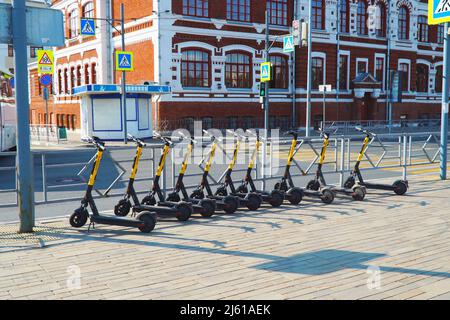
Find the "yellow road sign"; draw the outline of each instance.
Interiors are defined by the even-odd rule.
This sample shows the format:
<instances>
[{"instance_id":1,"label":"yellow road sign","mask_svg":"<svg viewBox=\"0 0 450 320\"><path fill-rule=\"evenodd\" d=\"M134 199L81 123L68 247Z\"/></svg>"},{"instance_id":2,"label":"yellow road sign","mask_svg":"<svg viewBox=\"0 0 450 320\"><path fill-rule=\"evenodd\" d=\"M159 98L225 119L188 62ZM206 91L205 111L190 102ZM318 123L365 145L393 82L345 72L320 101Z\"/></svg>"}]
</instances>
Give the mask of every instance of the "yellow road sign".
<instances>
[{"instance_id":1,"label":"yellow road sign","mask_svg":"<svg viewBox=\"0 0 450 320\"><path fill-rule=\"evenodd\" d=\"M261 64L261 74L260 76L261 82L270 82L271 80L271 69L272 65L270 62L266 62Z\"/></svg>"},{"instance_id":2,"label":"yellow road sign","mask_svg":"<svg viewBox=\"0 0 450 320\"><path fill-rule=\"evenodd\" d=\"M38 70L38 74L42 75L45 74L49 74L53 75L54 71L54 54L52 50L38 50L37 52Z\"/></svg>"},{"instance_id":3,"label":"yellow road sign","mask_svg":"<svg viewBox=\"0 0 450 320\"><path fill-rule=\"evenodd\" d=\"M134 71L134 52L116 51L116 70L119 71Z\"/></svg>"}]
</instances>

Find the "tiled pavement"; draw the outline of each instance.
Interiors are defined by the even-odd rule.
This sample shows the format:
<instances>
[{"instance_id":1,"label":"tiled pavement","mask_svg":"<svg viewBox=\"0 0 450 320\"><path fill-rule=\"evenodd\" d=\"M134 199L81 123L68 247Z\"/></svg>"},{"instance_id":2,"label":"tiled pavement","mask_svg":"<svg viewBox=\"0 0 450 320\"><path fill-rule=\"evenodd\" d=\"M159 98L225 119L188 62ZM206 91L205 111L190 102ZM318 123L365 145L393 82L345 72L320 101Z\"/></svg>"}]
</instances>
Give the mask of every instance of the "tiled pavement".
<instances>
[{"instance_id":1,"label":"tiled pavement","mask_svg":"<svg viewBox=\"0 0 450 320\"><path fill-rule=\"evenodd\" d=\"M100 227L91 232L69 229L67 221L40 223L35 236L24 239L14 234L15 226L0 226L0 299L267 299L450 299L450 182L423 180L416 175L411 182L411 190L406 197L371 193L364 203L339 199L335 205L325 206L318 202L304 202L300 208L286 206L279 209L265 209L259 212L246 212L232 216L217 216L210 220L197 218L185 224L160 222L152 234L144 235L132 229Z\"/></svg>"}]
</instances>

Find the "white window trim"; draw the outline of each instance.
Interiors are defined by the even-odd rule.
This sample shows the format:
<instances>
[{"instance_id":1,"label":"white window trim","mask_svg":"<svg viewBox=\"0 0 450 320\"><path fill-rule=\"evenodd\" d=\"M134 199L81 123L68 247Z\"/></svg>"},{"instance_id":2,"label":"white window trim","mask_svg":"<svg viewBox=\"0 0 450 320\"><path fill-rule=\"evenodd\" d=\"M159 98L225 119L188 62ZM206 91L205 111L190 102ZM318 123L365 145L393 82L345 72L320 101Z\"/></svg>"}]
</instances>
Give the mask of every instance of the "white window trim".
<instances>
[{"instance_id":1,"label":"white window trim","mask_svg":"<svg viewBox=\"0 0 450 320\"><path fill-rule=\"evenodd\" d=\"M400 71L399 68L400 64L407 64L408 66L408 87L406 91L404 87L403 90L404 92L408 92L409 94L411 87L411 63L410 59L398 59L397 68L398 71Z\"/></svg>"},{"instance_id":2,"label":"white window trim","mask_svg":"<svg viewBox=\"0 0 450 320\"><path fill-rule=\"evenodd\" d=\"M337 63L340 63L340 57L342 56L346 56L347 58L347 71L346 88L343 88L339 87L339 91L349 91L350 83L350 58L351 56L350 51L340 51L339 56L339 62Z\"/></svg>"},{"instance_id":3,"label":"white window trim","mask_svg":"<svg viewBox=\"0 0 450 320\"><path fill-rule=\"evenodd\" d=\"M377 53L375 54L374 67L374 72L373 74L375 78L376 74L376 60L379 59L383 59L383 71L382 88L382 92L384 92L386 87L385 85L386 81L386 55L381 53Z\"/></svg>"},{"instance_id":4,"label":"white window trim","mask_svg":"<svg viewBox=\"0 0 450 320\"><path fill-rule=\"evenodd\" d=\"M364 62L366 65L366 72L369 72L369 59L367 58L356 58L356 75L357 77L359 73L358 69L358 66L359 62Z\"/></svg>"}]
</instances>

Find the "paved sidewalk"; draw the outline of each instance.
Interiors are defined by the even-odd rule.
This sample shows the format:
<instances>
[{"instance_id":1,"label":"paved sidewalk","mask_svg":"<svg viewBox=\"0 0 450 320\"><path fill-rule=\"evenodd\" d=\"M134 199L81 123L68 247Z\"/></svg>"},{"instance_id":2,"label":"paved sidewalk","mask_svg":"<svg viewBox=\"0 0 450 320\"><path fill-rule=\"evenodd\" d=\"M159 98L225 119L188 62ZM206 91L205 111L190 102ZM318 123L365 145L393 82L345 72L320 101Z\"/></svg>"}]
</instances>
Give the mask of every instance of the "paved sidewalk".
<instances>
[{"instance_id":1,"label":"paved sidewalk","mask_svg":"<svg viewBox=\"0 0 450 320\"><path fill-rule=\"evenodd\" d=\"M409 194L403 198L384 194L370 193L366 202L337 201L336 205L325 206L318 202L304 202L300 208L286 206L279 209L266 208L259 212L246 212L232 216L217 216L210 220L197 218L185 224L161 221L151 235L144 235L132 229L114 228L99 226L93 231L70 229L67 221L40 223L35 235L26 237L15 234L16 226L0 226L0 299L431 299L450 299L450 182L431 181L414 175Z\"/></svg>"}]
</instances>

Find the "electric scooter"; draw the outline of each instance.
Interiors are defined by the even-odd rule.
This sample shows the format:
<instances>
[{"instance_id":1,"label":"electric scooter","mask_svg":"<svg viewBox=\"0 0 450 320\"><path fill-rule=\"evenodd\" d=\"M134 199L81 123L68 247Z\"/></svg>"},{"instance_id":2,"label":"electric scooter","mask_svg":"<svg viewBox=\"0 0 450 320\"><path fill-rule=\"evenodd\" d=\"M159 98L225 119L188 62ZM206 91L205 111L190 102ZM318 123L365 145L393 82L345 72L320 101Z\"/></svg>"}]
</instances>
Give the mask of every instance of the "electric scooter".
<instances>
[{"instance_id":1,"label":"electric scooter","mask_svg":"<svg viewBox=\"0 0 450 320\"><path fill-rule=\"evenodd\" d=\"M186 137L182 132L179 132L183 139L184 140L190 140L190 143L188 145L176 184L172 193L169 194L166 201L173 202L178 202L182 200L189 203L193 204L194 213L200 213L204 217L209 217L213 216L216 210L216 201L212 199L198 199L190 198L185 187L183 180L188 167L188 163L192 153L194 145L196 142L194 139ZM179 197L181 192L182 197L183 198Z\"/></svg>"},{"instance_id":2,"label":"electric scooter","mask_svg":"<svg viewBox=\"0 0 450 320\"><path fill-rule=\"evenodd\" d=\"M233 132L232 132L235 137L235 142L234 146L233 155L225 175L223 184L218 188L215 194L217 196L226 196L230 194L239 197L240 206L246 206L250 211L255 211L259 209L263 200L262 200L261 196L256 193L252 192L248 192L244 195L236 190L232 177L232 174L237 161L237 159L241 144L241 137ZM230 192L227 192L229 188Z\"/></svg>"},{"instance_id":3,"label":"electric scooter","mask_svg":"<svg viewBox=\"0 0 450 320\"><path fill-rule=\"evenodd\" d=\"M124 196L115 207L114 212L117 216L123 217L128 215L131 210L135 213L145 211L155 212L160 216L175 216L180 221L188 221L193 211L191 204L186 202L166 203L162 204L155 201L150 201L146 198L140 203L136 192L134 186L135 179L145 143L138 139L130 135L129 136L136 144L137 148L127 189ZM169 150L169 146L166 145L164 149L162 158L164 159L160 164L158 171L154 179L155 180L153 190L154 193L161 193L158 182L164 166L165 159Z\"/></svg>"},{"instance_id":4,"label":"electric scooter","mask_svg":"<svg viewBox=\"0 0 450 320\"><path fill-rule=\"evenodd\" d=\"M89 228L97 223L100 224L137 228L144 233L149 233L154 229L157 222L157 215L149 211L143 210L133 219L129 219L100 215L92 195L92 191L94 187L105 149L105 143L96 137L88 138L84 138L83 141L93 144L97 150L95 159L88 183L86 192L81 204L80 208L74 211L70 218L70 225L75 228L80 228L84 226L90 217L90 224ZM88 207L90 207L92 214L89 214Z\"/></svg>"},{"instance_id":5,"label":"electric scooter","mask_svg":"<svg viewBox=\"0 0 450 320\"><path fill-rule=\"evenodd\" d=\"M252 172L256 164L258 154L261 146L261 142L260 138L259 133L255 135L251 132L247 130L252 135L256 136L256 141L255 148L251 157L246 173L245 177L240 186L236 190L237 194L241 196L246 196L249 192L258 194L261 198L264 203L269 203L273 207L279 208L283 204L284 200L284 195L281 191L277 190L273 190L272 192L262 191L257 189L252 177Z\"/></svg>"},{"instance_id":6,"label":"electric scooter","mask_svg":"<svg viewBox=\"0 0 450 320\"><path fill-rule=\"evenodd\" d=\"M293 138L287 161L285 172L280 182L275 185L275 190L280 190L285 194L285 198L293 204L295 205L300 203L303 199L303 197L308 197L317 198L321 199L323 203L327 204L331 204L334 200L335 196L331 189L326 187L318 191L314 190L306 189L299 188L294 185L290 171L291 165L294 160L295 150L297 145L298 137L298 133L293 131L287 133L293 136ZM301 174L305 174L303 170Z\"/></svg>"},{"instance_id":7,"label":"electric scooter","mask_svg":"<svg viewBox=\"0 0 450 320\"><path fill-rule=\"evenodd\" d=\"M330 133L323 133L323 144L317 169L316 174L314 179L310 181L307 185L307 189L317 191L322 188L326 187L330 187L332 191L336 194L341 194L346 196L350 196L356 201L363 201L365 197L366 193L365 187L360 186L359 184L355 184L350 188L339 188L335 186L327 186L327 184L324 176L322 170L325 161L326 153L329 146Z\"/></svg>"},{"instance_id":8,"label":"electric scooter","mask_svg":"<svg viewBox=\"0 0 450 320\"><path fill-rule=\"evenodd\" d=\"M395 181L392 185L382 184L377 184L365 182L362 176L360 169L360 164L363 159L366 152L370 143L376 136L376 134L368 131L358 127L357 126L356 130L366 135L366 136L363 142L363 145L354 168L349 177L345 183L345 188L350 188L354 186L356 182L357 177L360 185L368 189L375 189L388 191L392 191L398 195L405 195L409 187L408 181L404 180L399 180Z\"/></svg>"},{"instance_id":9,"label":"electric scooter","mask_svg":"<svg viewBox=\"0 0 450 320\"><path fill-rule=\"evenodd\" d=\"M210 169L211 169L212 165L218 145L218 139L212 135L213 142L209 154L207 162L206 162L200 185L194 190L190 196L190 198L199 199L203 199L207 198L216 200L217 209L225 211L228 214L232 214L236 212L240 205L239 197L234 196L230 195L226 196L218 196L213 194L208 178ZM203 131L209 135L205 130Z\"/></svg>"}]
</instances>

